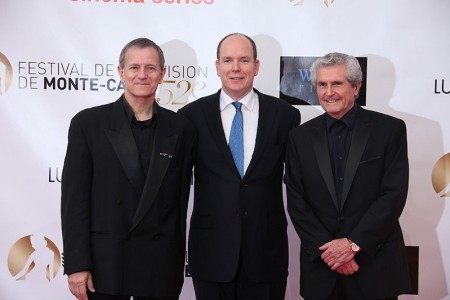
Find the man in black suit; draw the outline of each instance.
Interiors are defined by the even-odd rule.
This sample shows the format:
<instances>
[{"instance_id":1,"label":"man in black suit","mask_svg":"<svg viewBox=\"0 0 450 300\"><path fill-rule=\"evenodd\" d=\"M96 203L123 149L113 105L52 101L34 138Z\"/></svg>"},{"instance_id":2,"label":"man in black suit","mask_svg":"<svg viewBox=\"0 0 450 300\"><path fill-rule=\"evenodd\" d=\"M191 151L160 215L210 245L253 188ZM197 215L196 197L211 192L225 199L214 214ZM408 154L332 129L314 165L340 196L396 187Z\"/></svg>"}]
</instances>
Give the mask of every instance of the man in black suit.
<instances>
[{"instance_id":1,"label":"man in black suit","mask_svg":"<svg viewBox=\"0 0 450 300\"><path fill-rule=\"evenodd\" d=\"M79 299L121 300L126 299L178 299L184 279L183 274L185 251L186 214L192 168L192 147L196 133L188 120L176 113L158 106L155 100L155 93L165 74L164 56L160 47L150 40L139 38L128 43L121 52L118 71L124 86L124 93L116 102L80 111L72 120L69 131L68 144L62 179L62 195L61 210L64 251L64 271L68 276L70 291Z\"/></svg>"},{"instance_id":2,"label":"man in black suit","mask_svg":"<svg viewBox=\"0 0 450 300\"><path fill-rule=\"evenodd\" d=\"M307 122L290 133L287 152L285 181L287 187L288 211L301 241L300 266L300 293L306 300L315 299L396 299L399 294L408 292L410 285L403 237L399 221L407 197L408 181L408 165L406 127L403 121L393 117L364 109L354 103L361 87L362 77L360 65L354 57L339 53L331 53L315 61L311 68L311 78L325 113Z\"/></svg>"},{"instance_id":3,"label":"man in black suit","mask_svg":"<svg viewBox=\"0 0 450 300\"><path fill-rule=\"evenodd\" d=\"M190 226L188 258L197 300L232 299L284 299L288 264L287 224L282 197L282 180L288 131L300 124L299 111L281 100L261 93L253 88L253 81L258 72L260 63L257 57L256 45L252 39L240 33L233 33L223 38L217 48L216 70L222 81L222 89L216 93L200 99L183 107L179 112L191 120L198 132L198 143L196 149L194 175L194 203ZM241 132L240 154L236 154L231 148L235 146L233 132ZM234 121L240 115L244 126L234 131Z\"/></svg>"}]
</instances>

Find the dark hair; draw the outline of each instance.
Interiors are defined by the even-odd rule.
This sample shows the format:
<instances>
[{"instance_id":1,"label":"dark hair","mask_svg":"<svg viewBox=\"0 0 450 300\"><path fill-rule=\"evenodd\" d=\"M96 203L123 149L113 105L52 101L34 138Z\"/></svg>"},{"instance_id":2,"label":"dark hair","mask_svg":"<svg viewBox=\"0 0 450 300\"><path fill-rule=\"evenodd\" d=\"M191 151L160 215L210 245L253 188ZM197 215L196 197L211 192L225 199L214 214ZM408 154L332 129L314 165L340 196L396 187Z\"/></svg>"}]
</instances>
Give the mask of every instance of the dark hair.
<instances>
[{"instance_id":1,"label":"dark hair","mask_svg":"<svg viewBox=\"0 0 450 300\"><path fill-rule=\"evenodd\" d=\"M162 50L156 43L149 39L145 38L138 38L131 41L123 47L119 57L119 66L124 69L125 61L125 56L127 51L131 48L135 47L140 49L145 48L153 48L158 52L160 64L161 69L163 69L165 65L165 61L164 54Z\"/></svg>"},{"instance_id":2,"label":"dark hair","mask_svg":"<svg viewBox=\"0 0 450 300\"><path fill-rule=\"evenodd\" d=\"M246 38L251 44L253 51L253 59L256 60L257 58L257 50L255 42L248 36L244 34L240 33L232 33L227 35L223 38L222 38L217 47L217 59L221 58L220 57L220 48L222 44L228 37L233 36L241 36Z\"/></svg>"},{"instance_id":3,"label":"dark hair","mask_svg":"<svg viewBox=\"0 0 450 300\"><path fill-rule=\"evenodd\" d=\"M312 85L316 88L317 82L317 71L319 68L331 66L342 65L346 65L346 77L350 84L354 86L362 81L362 73L360 65L358 61L355 57L343 53L333 52L335 53L330 53L318 59L314 62L310 68L311 76L310 75Z\"/></svg>"}]
</instances>

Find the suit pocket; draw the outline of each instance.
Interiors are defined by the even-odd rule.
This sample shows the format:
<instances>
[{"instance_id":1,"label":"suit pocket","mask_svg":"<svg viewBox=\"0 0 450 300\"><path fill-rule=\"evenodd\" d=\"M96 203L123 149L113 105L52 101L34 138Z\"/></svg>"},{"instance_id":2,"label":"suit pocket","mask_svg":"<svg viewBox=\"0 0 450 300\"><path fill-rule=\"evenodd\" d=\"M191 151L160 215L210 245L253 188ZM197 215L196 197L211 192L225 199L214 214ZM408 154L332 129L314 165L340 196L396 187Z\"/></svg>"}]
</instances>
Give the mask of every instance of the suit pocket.
<instances>
[{"instance_id":1,"label":"suit pocket","mask_svg":"<svg viewBox=\"0 0 450 300\"><path fill-rule=\"evenodd\" d=\"M382 156L378 156L370 158L360 161L359 165L368 164L366 163L376 162L378 160L382 159Z\"/></svg>"}]
</instances>

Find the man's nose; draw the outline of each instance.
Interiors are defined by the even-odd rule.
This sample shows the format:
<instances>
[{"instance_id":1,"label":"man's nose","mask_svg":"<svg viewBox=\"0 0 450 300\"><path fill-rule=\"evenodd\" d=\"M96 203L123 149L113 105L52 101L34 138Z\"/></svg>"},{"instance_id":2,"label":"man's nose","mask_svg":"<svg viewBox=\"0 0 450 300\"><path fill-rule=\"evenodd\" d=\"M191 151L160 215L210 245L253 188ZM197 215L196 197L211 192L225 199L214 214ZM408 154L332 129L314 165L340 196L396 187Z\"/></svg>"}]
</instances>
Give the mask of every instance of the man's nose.
<instances>
[{"instance_id":1,"label":"man's nose","mask_svg":"<svg viewBox=\"0 0 450 300\"><path fill-rule=\"evenodd\" d=\"M147 76L147 72L146 68L140 68L138 74L139 77L145 77Z\"/></svg>"},{"instance_id":2,"label":"man's nose","mask_svg":"<svg viewBox=\"0 0 450 300\"><path fill-rule=\"evenodd\" d=\"M233 61L232 70L236 72L240 70L240 65L239 61L235 61L234 63Z\"/></svg>"},{"instance_id":3,"label":"man's nose","mask_svg":"<svg viewBox=\"0 0 450 300\"><path fill-rule=\"evenodd\" d=\"M332 95L334 93L334 89L333 89L332 85L327 85L326 90L326 94L328 95Z\"/></svg>"}]
</instances>

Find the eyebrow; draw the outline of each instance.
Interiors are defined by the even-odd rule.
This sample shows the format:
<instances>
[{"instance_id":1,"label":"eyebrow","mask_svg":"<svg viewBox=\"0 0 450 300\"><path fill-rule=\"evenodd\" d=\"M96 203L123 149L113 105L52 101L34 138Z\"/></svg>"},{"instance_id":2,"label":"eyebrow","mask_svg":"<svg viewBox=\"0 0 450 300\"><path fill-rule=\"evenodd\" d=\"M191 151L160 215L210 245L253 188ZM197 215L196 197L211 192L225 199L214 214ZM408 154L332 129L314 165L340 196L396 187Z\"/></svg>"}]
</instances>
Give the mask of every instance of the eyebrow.
<instances>
[{"instance_id":1,"label":"eyebrow","mask_svg":"<svg viewBox=\"0 0 450 300\"><path fill-rule=\"evenodd\" d=\"M336 83L343 83L346 81L340 80L335 80L330 82L333 84ZM328 82L329 81L320 81L320 80L316 82L319 84L324 84Z\"/></svg>"},{"instance_id":2,"label":"eyebrow","mask_svg":"<svg viewBox=\"0 0 450 300\"><path fill-rule=\"evenodd\" d=\"M244 56L236 58L239 60L243 59L247 59L252 60L252 57L248 56ZM220 60L229 59L234 59L233 57L229 56L223 56L225 57L221 57Z\"/></svg>"},{"instance_id":3,"label":"eyebrow","mask_svg":"<svg viewBox=\"0 0 450 300\"><path fill-rule=\"evenodd\" d=\"M140 64L138 63L130 63L129 66L140 66ZM155 64L146 64L145 67L151 66L156 67L158 66Z\"/></svg>"}]
</instances>

